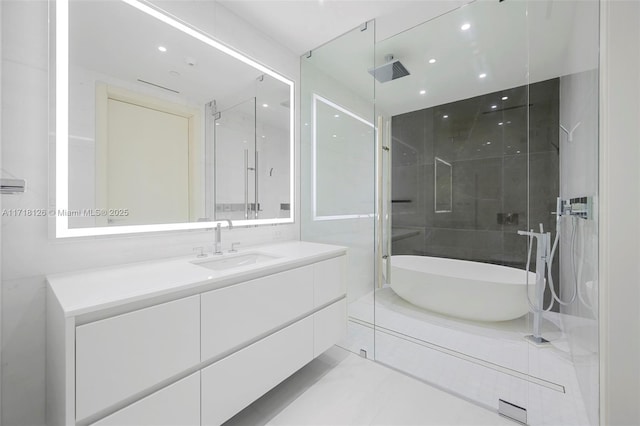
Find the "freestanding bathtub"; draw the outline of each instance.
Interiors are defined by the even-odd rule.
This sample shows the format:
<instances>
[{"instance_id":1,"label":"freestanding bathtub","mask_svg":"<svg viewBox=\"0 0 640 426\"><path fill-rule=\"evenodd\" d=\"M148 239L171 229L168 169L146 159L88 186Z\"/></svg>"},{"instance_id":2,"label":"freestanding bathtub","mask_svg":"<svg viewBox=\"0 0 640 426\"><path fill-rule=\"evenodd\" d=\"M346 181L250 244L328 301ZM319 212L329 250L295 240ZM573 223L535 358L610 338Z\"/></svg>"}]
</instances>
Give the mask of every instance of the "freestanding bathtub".
<instances>
[{"instance_id":1,"label":"freestanding bathtub","mask_svg":"<svg viewBox=\"0 0 640 426\"><path fill-rule=\"evenodd\" d=\"M391 288L402 298L414 305L439 313L464 319L482 321L502 321L514 319L525 315L529 310L526 294L526 272L519 269L497 265L468 261L434 257L403 255L391 256ZM536 279L535 273L529 271L529 294L533 295Z\"/></svg>"}]
</instances>

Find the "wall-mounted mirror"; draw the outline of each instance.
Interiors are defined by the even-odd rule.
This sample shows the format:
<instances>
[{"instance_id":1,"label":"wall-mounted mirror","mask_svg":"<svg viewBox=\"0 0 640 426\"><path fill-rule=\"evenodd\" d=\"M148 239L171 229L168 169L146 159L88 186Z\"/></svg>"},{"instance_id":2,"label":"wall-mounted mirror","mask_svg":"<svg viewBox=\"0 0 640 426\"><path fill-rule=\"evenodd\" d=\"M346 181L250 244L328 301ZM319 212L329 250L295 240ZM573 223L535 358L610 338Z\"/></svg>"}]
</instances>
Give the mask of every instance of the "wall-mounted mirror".
<instances>
[{"instance_id":1,"label":"wall-mounted mirror","mask_svg":"<svg viewBox=\"0 0 640 426\"><path fill-rule=\"evenodd\" d=\"M149 4L135 0L111 1L79 1L57 0L55 9L56 85L56 237L62 237L205 228L222 219L232 219L235 226L293 222L293 148L294 86L291 80L218 42Z\"/></svg>"}]
</instances>

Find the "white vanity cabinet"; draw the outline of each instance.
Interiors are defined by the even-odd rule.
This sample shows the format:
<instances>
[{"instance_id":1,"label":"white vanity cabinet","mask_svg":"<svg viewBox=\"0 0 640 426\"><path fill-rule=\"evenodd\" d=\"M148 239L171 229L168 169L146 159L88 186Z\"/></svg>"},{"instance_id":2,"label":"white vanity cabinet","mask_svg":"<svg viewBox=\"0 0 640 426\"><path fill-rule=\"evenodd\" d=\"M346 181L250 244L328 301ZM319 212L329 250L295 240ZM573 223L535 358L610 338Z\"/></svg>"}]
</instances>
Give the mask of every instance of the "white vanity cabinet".
<instances>
[{"instance_id":1,"label":"white vanity cabinet","mask_svg":"<svg viewBox=\"0 0 640 426\"><path fill-rule=\"evenodd\" d=\"M76 418L82 419L116 404L182 372L200 361L200 341L199 337L200 321L200 303L199 296L189 297L78 326L75 330L76 340L75 360L76 390Z\"/></svg>"},{"instance_id":2,"label":"white vanity cabinet","mask_svg":"<svg viewBox=\"0 0 640 426\"><path fill-rule=\"evenodd\" d=\"M208 292L201 294L202 323L201 356L203 361L219 356L262 336L266 333L306 314L314 309L314 271L317 265L310 265Z\"/></svg>"},{"instance_id":3,"label":"white vanity cabinet","mask_svg":"<svg viewBox=\"0 0 640 426\"><path fill-rule=\"evenodd\" d=\"M220 425L344 337L346 333L345 249L339 247L297 242L300 255L286 245L279 247L285 253L272 265L214 274L188 261L182 277L178 279L180 261L169 265L144 264L106 270L48 277L47 312L47 422L51 425ZM138 282L145 272L161 281L155 288L144 282L138 295L125 284ZM171 279L182 281L173 288L169 283Z\"/></svg>"},{"instance_id":4,"label":"white vanity cabinet","mask_svg":"<svg viewBox=\"0 0 640 426\"><path fill-rule=\"evenodd\" d=\"M177 426L196 426L200 424L200 371L167 386L92 424L96 426Z\"/></svg>"}]
</instances>

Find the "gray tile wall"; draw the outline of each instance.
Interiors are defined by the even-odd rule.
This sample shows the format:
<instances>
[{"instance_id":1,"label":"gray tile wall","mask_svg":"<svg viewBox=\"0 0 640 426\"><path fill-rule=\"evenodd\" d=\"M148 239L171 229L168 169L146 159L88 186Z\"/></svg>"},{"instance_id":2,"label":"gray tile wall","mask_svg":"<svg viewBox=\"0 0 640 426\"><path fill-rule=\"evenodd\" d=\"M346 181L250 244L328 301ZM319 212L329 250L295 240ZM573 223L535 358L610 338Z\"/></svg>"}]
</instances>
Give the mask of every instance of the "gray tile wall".
<instances>
[{"instance_id":1,"label":"gray tile wall","mask_svg":"<svg viewBox=\"0 0 640 426\"><path fill-rule=\"evenodd\" d=\"M545 81L395 116L392 122L392 200L411 200L393 203L392 224L394 228L414 228L420 231L419 236L393 241L392 253L437 256L500 264L524 268L527 254L527 239L516 234L517 229L537 228L541 222L545 229L555 234L555 218L549 213L555 210L555 202L559 189L558 135L559 99L559 79ZM453 165L453 209L447 213L434 213L434 160L436 156ZM517 223L498 223L499 213L517 215Z\"/></svg>"}]
</instances>

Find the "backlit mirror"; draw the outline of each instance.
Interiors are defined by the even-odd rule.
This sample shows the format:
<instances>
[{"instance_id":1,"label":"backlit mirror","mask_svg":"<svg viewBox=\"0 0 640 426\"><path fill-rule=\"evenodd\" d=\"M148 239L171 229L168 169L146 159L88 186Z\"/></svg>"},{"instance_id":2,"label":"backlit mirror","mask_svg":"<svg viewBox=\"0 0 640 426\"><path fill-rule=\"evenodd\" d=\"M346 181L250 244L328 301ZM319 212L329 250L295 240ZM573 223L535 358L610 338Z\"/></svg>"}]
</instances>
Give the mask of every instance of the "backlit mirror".
<instances>
[{"instance_id":1,"label":"backlit mirror","mask_svg":"<svg viewBox=\"0 0 640 426\"><path fill-rule=\"evenodd\" d=\"M62 237L205 228L222 219L231 219L236 226L293 222L293 81L222 44L147 3L134 0L112 1L79 1L57 0L55 9L56 85L56 237Z\"/></svg>"}]
</instances>

